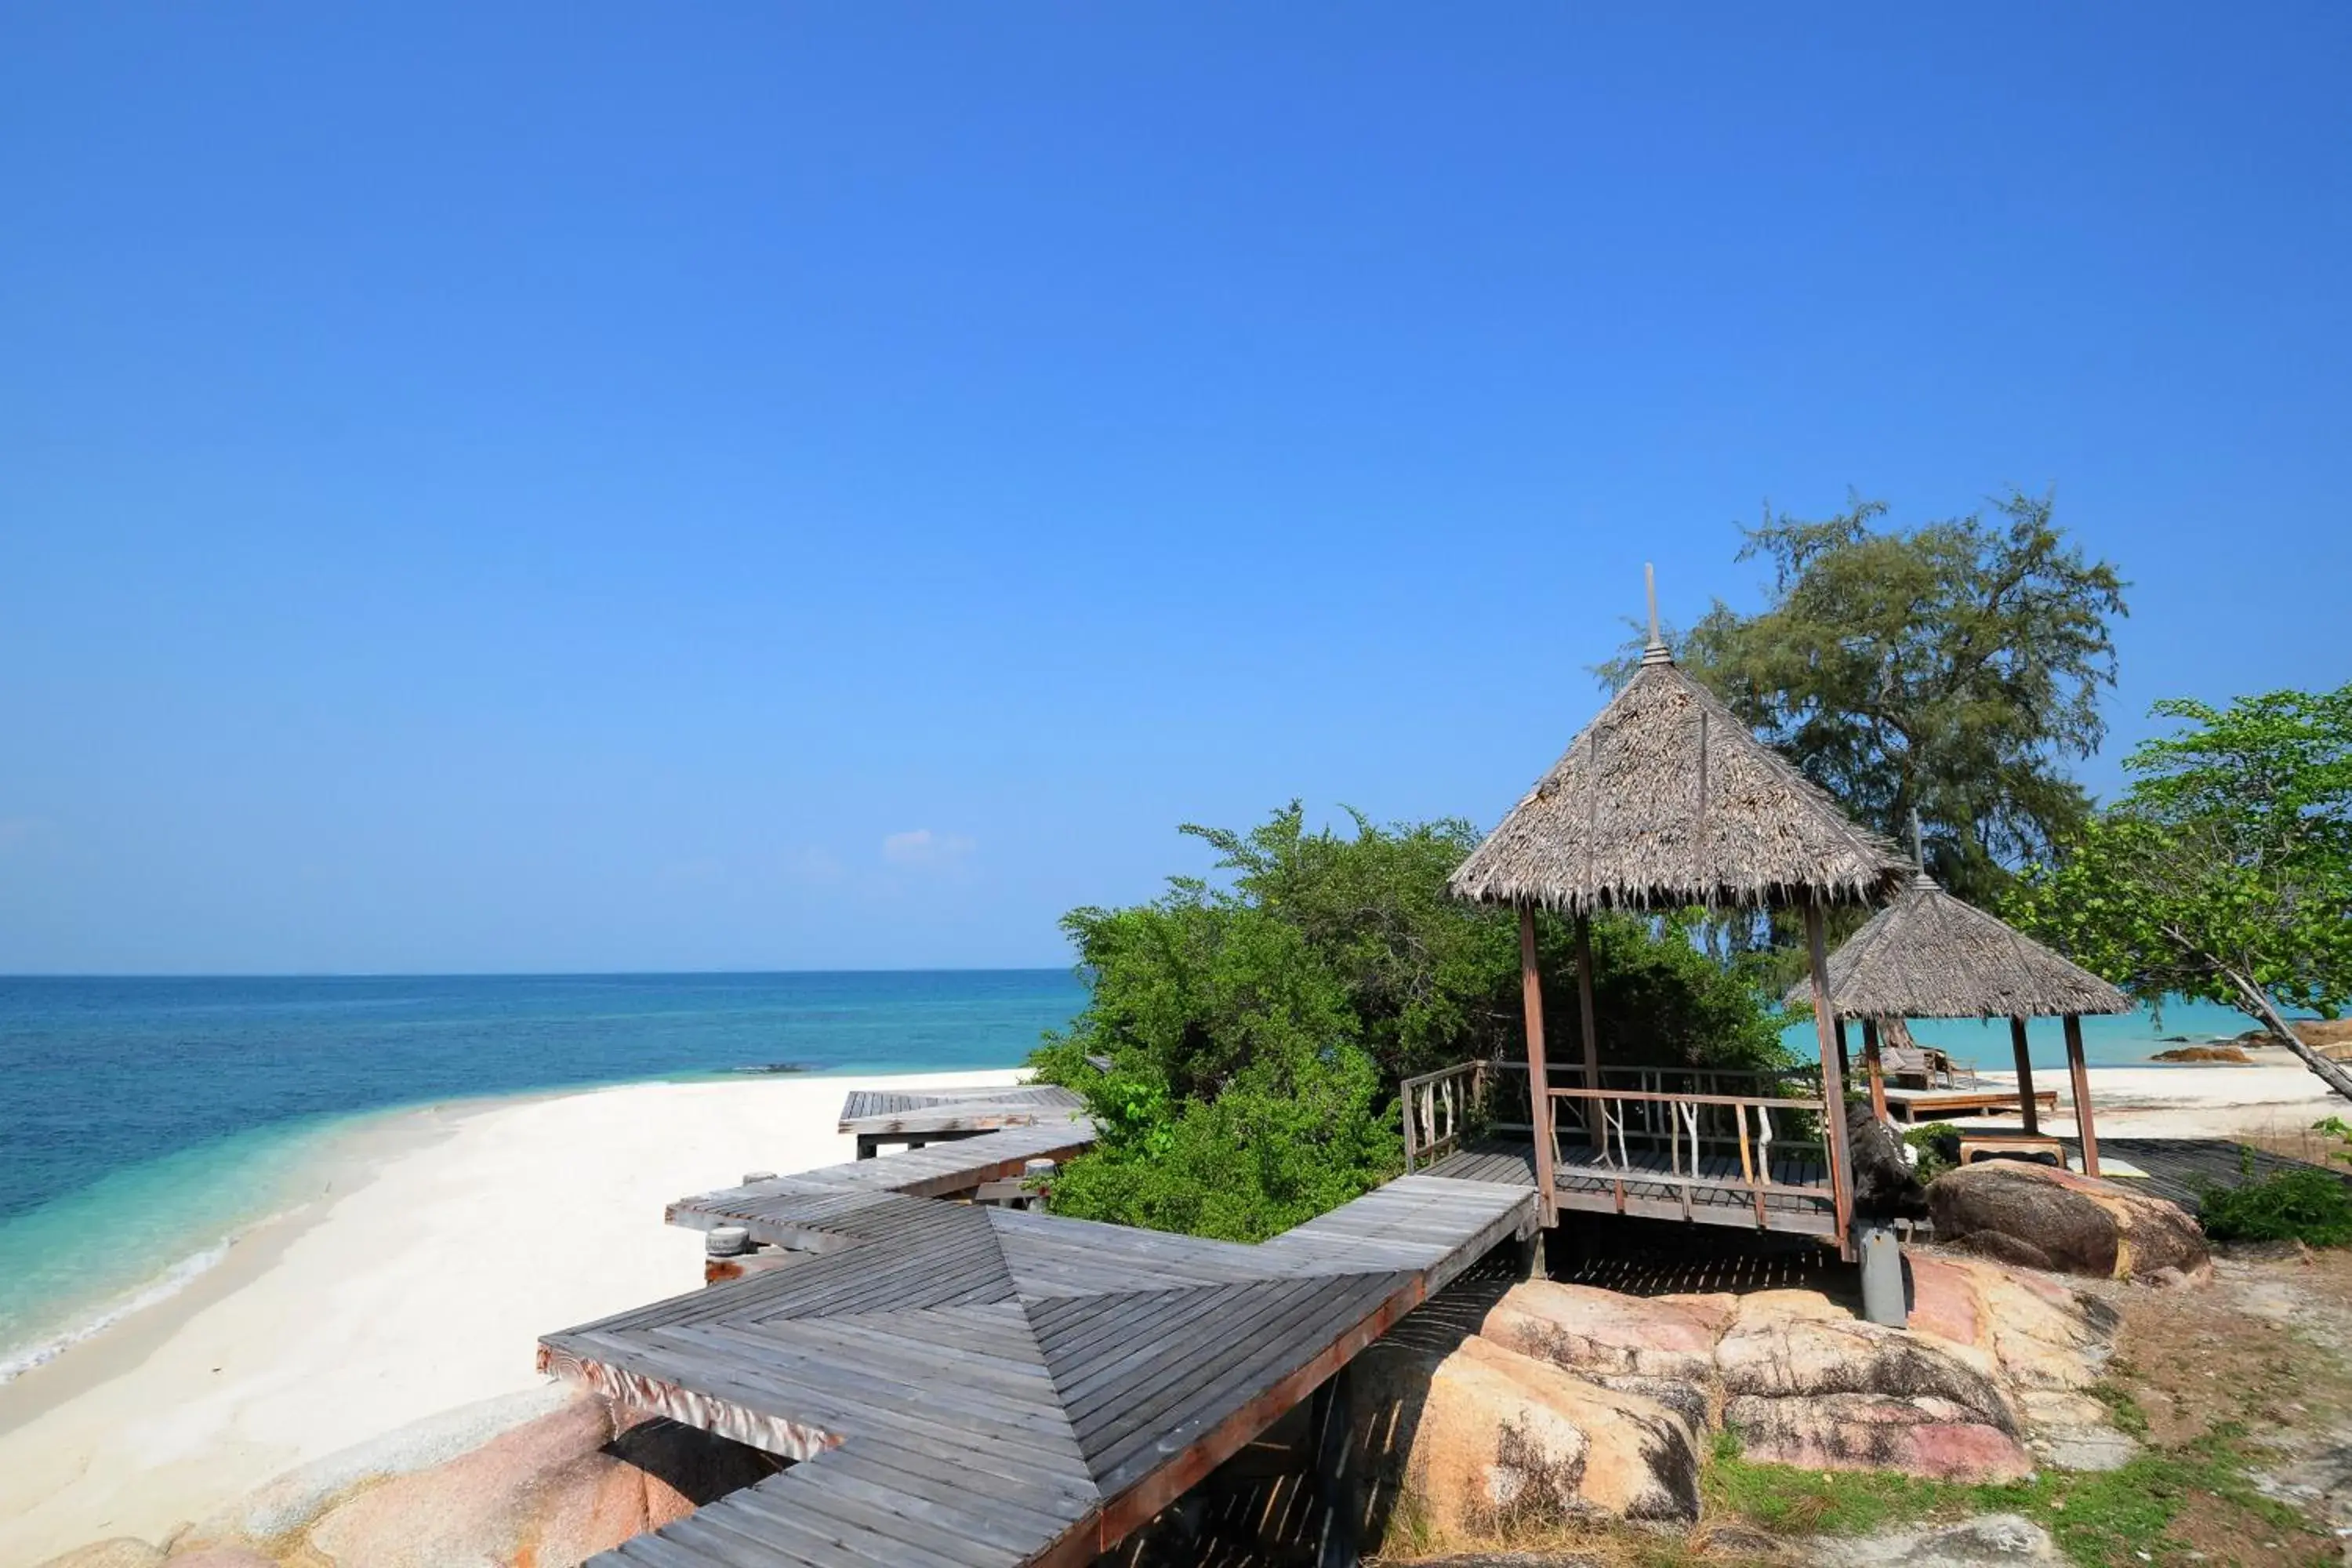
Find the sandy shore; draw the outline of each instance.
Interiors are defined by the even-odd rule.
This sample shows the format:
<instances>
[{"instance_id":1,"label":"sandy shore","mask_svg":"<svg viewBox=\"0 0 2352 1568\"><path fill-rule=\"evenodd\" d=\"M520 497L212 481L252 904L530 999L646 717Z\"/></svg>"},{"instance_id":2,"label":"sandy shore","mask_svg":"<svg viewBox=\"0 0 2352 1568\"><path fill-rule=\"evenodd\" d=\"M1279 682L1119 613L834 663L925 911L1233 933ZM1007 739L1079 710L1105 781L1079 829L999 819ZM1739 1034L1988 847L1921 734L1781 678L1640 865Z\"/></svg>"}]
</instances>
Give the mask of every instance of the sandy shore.
<instances>
[{"instance_id":1,"label":"sandy shore","mask_svg":"<svg viewBox=\"0 0 2352 1568\"><path fill-rule=\"evenodd\" d=\"M184 1292L0 1388L0 1564L27 1564L92 1540L126 1533L155 1542L284 1470L452 1407L539 1384L532 1360L539 1333L700 1286L700 1237L662 1224L664 1204L686 1193L734 1184L747 1169L798 1170L852 1158L851 1141L834 1131L845 1091L886 1081L976 1085L1013 1081L1004 1070L898 1079L797 1078L651 1085L400 1114L364 1124L329 1156L315 1201L241 1239L226 1262Z\"/></svg>"},{"instance_id":2,"label":"sandy shore","mask_svg":"<svg viewBox=\"0 0 2352 1568\"><path fill-rule=\"evenodd\" d=\"M179 1298L136 1316L0 1390L0 1564L26 1564L95 1539L127 1533L156 1542L285 1470L451 1408L538 1384L532 1355L540 1333L699 1286L700 1237L662 1225L663 1205L682 1194L733 1184L746 1169L798 1170L852 1157L850 1141L833 1131L844 1092L876 1079L785 1079L652 1085L397 1114L365 1124L335 1149L313 1202L242 1239L226 1262ZM2257 1065L2093 1069L2100 1128L2111 1136L2294 1132L2345 1108L2285 1052L2265 1052ZM2064 1074L2038 1073L2037 1086L2061 1091L2055 1131L2073 1130ZM931 1084L1012 1082L1013 1072L902 1078Z\"/></svg>"},{"instance_id":3,"label":"sandy shore","mask_svg":"<svg viewBox=\"0 0 2352 1568\"><path fill-rule=\"evenodd\" d=\"M2096 1131L2112 1136L2175 1137L2236 1135L2292 1136L2328 1115L2352 1116L2352 1105L2334 1094L2287 1050L2272 1048L2251 1051L2252 1064L2134 1068L2094 1068L2090 1073ZM2037 1068L2034 1077L2037 1092L2058 1091L2058 1117L2043 1120L2047 1130L2071 1135L2074 1131L2071 1087L2065 1072ZM2014 1085L2014 1073L1985 1072L1980 1076L2004 1085Z\"/></svg>"}]
</instances>

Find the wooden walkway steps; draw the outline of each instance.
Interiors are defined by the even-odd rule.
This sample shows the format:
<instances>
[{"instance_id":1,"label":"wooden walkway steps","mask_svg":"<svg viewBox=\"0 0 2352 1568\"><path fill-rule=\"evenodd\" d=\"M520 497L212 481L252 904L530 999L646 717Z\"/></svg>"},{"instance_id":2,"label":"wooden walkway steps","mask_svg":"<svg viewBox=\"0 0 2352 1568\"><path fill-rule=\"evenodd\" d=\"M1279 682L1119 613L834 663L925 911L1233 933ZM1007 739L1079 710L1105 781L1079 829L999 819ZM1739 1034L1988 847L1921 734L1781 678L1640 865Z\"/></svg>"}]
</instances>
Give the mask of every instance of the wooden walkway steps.
<instances>
[{"instance_id":1,"label":"wooden walkway steps","mask_svg":"<svg viewBox=\"0 0 2352 1568\"><path fill-rule=\"evenodd\" d=\"M940 1200L1092 1131L1066 1118L681 1200L669 1212L682 1225L745 1224L756 1236L812 1253L804 1260L545 1337L540 1364L634 1409L667 1415L799 1462L596 1560L607 1568L987 1568L1086 1563L1148 1520L1271 1424L1399 1319L1503 1240L1533 1236L1538 1215L1531 1185L1407 1175L1263 1245L1246 1246Z\"/></svg>"}]
</instances>

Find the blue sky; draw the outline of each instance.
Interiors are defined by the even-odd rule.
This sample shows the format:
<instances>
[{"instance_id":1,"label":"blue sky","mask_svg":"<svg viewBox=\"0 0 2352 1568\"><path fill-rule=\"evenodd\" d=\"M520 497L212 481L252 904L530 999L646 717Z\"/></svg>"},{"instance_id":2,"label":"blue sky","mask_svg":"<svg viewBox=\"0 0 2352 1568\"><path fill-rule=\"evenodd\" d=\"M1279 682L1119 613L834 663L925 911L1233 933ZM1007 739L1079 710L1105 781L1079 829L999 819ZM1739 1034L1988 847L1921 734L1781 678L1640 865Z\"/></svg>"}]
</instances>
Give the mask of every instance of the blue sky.
<instances>
[{"instance_id":1,"label":"blue sky","mask_svg":"<svg viewBox=\"0 0 2352 1568\"><path fill-rule=\"evenodd\" d=\"M1858 487L1910 521L1971 510L2004 486L2055 489L2061 521L2134 580L2109 750L2083 771L2105 788L2153 699L2345 681L2352 478L2352 12L2340 7L1427 6L14 6L0 70L0 970L163 973L1058 964L1062 909L1138 899L1200 860L1177 821L1248 822L1281 801L1493 821L1599 704L1593 679L1654 559L1670 616L1759 595L1735 533L1764 503L1819 515Z\"/></svg>"}]
</instances>

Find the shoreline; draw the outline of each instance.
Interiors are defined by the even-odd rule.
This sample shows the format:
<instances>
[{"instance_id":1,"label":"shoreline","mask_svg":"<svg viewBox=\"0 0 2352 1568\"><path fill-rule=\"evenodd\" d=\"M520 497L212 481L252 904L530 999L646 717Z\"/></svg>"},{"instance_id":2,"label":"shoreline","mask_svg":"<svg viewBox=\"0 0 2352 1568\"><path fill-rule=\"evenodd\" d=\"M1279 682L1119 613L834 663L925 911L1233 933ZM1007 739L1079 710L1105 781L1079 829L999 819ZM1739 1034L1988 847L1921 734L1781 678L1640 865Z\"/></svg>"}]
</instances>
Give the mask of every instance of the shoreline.
<instances>
[{"instance_id":1,"label":"shoreline","mask_svg":"<svg viewBox=\"0 0 2352 1568\"><path fill-rule=\"evenodd\" d=\"M733 1068L419 1101L299 1119L236 1136L273 1135L314 1142L292 1173L276 1179L284 1194L277 1204L261 1203L206 1244L164 1260L157 1268L107 1295L84 1300L71 1317L26 1341L0 1343L0 1435L8 1431L16 1401L7 1392L28 1378L37 1378L84 1346L114 1338L134 1323L147 1322L192 1296L220 1294L216 1277L235 1273L257 1246L283 1246L315 1220L337 1194L337 1184L367 1179L359 1151L389 1139L383 1152L399 1152L410 1140L444 1135L457 1120L543 1100L663 1085L751 1084L918 1078L944 1082L970 1075L1024 1070L1015 1065L1003 1068L873 1069L837 1068L776 1070ZM220 1260L200 1268L189 1267L215 1251ZM76 1191L49 1202L70 1202L84 1194ZM165 1289L184 1269L184 1283ZM175 1153L201 1152L203 1144Z\"/></svg>"},{"instance_id":2,"label":"shoreline","mask_svg":"<svg viewBox=\"0 0 2352 1568\"><path fill-rule=\"evenodd\" d=\"M852 1157L854 1142L835 1130L843 1094L858 1084L979 1085L1016 1081L1019 1068L950 1072L719 1075L459 1101L362 1115L322 1153L311 1197L240 1234L224 1259L175 1292L0 1385L0 1471L12 1479L0 1503L0 1563L34 1563L95 1540L127 1534L156 1543L290 1468L457 1406L541 1385L533 1360L539 1334L700 1286L701 1237L663 1225L663 1205L684 1193L732 1184L745 1169L800 1170Z\"/></svg>"}]
</instances>

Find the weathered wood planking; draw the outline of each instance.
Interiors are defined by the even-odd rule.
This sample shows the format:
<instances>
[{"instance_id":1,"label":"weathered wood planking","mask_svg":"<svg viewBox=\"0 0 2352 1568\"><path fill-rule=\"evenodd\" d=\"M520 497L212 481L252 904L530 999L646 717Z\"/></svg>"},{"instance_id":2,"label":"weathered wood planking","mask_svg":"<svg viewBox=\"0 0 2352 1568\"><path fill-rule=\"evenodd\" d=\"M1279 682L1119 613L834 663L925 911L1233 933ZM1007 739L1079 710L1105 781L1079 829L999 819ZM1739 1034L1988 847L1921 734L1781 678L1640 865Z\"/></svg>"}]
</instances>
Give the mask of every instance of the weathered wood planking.
<instances>
[{"instance_id":1,"label":"weathered wood planking","mask_svg":"<svg viewBox=\"0 0 2352 1568\"><path fill-rule=\"evenodd\" d=\"M886 1199L914 1200L969 1192L984 1183L1019 1175L1031 1159L1066 1159L1093 1145L1094 1127L1086 1118L1064 1119L890 1154L887 1159L856 1161L681 1199L669 1205L666 1216L671 1224L703 1229L723 1224L743 1225L760 1240L808 1250L821 1250L862 1239L896 1223L873 1212L873 1205Z\"/></svg>"},{"instance_id":2,"label":"weathered wood planking","mask_svg":"<svg viewBox=\"0 0 2352 1568\"><path fill-rule=\"evenodd\" d=\"M1586 1144L1562 1149L1554 1170L1555 1206L1564 1209L1828 1237L1835 1233L1827 1169L1817 1157L1777 1158L1770 1162L1759 1215L1756 1192L1748 1185L1736 1155L1707 1155L1679 1173L1670 1170L1666 1157L1637 1151L1624 1165L1605 1163ZM1495 1137L1475 1142L1442 1158L1422 1174L1426 1177L1533 1185L1536 1179L1529 1141Z\"/></svg>"},{"instance_id":3,"label":"weathered wood planking","mask_svg":"<svg viewBox=\"0 0 2352 1568\"><path fill-rule=\"evenodd\" d=\"M741 1223L823 1254L792 1268L751 1276L546 1337L541 1364L626 1404L724 1434L801 1462L598 1560L667 1568L868 1568L904 1563L961 1568L1088 1563L1254 1438L1372 1340L1500 1241L1533 1235L1537 1202L1531 1184L1405 1177L1257 1247L910 1196L1016 1159L1048 1128L1029 1127L684 1200L671 1212L685 1224Z\"/></svg>"},{"instance_id":4,"label":"weathered wood planking","mask_svg":"<svg viewBox=\"0 0 2352 1568\"><path fill-rule=\"evenodd\" d=\"M919 1090L853 1090L846 1096L838 1123L839 1132L869 1136L941 1135L993 1131L1007 1127L1065 1121L1083 1109L1083 1100L1076 1092L1057 1085L1025 1085L991 1089Z\"/></svg>"}]
</instances>

